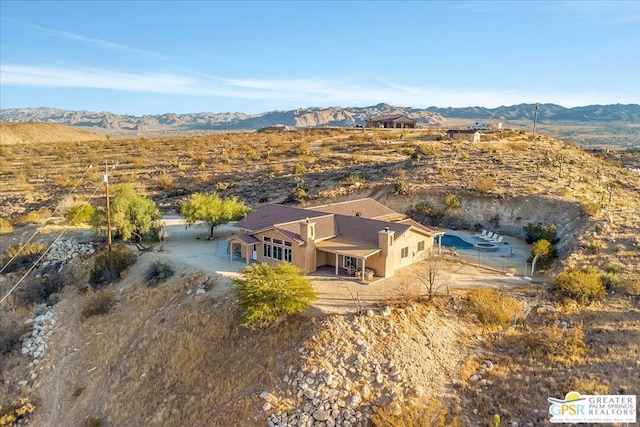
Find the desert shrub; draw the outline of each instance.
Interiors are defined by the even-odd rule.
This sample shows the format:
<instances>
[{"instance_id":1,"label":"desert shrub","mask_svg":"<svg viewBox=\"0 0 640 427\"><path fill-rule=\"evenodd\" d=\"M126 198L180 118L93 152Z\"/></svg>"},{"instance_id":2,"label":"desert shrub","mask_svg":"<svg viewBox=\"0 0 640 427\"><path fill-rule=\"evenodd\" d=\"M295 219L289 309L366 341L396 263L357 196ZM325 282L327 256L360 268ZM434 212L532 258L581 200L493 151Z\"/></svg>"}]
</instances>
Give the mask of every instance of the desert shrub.
<instances>
[{"instance_id":1,"label":"desert shrub","mask_svg":"<svg viewBox=\"0 0 640 427\"><path fill-rule=\"evenodd\" d=\"M476 191L483 193L487 193L492 191L496 188L497 184L493 178L487 177L479 177L474 180L473 185Z\"/></svg>"},{"instance_id":2,"label":"desert shrub","mask_svg":"<svg viewBox=\"0 0 640 427\"><path fill-rule=\"evenodd\" d=\"M528 263L532 263L533 266L540 268L547 268L551 266L554 260L558 257L558 253L557 248L553 245L546 239L541 239L534 242L531 252L527 260Z\"/></svg>"},{"instance_id":3,"label":"desert shrub","mask_svg":"<svg viewBox=\"0 0 640 427\"><path fill-rule=\"evenodd\" d=\"M597 300L605 298L605 288L602 282L599 272L592 268L584 270L576 269L568 269L557 275L553 284L553 290L559 297L572 299L583 305L587 305Z\"/></svg>"},{"instance_id":4,"label":"desert shrub","mask_svg":"<svg viewBox=\"0 0 640 427\"><path fill-rule=\"evenodd\" d=\"M25 420L27 420L31 414L35 412L37 406L30 402L28 396L17 400L13 401L9 407L3 408L0 404L0 427L11 427L19 425L24 425Z\"/></svg>"},{"instance_id":5,"label":"desert shrub","mask_svg":"<svg viewBox=\"0 0 640 427\"><path fill-rule=\"evenodd\" d=\"M283 172L284 170L284 165L280 163L275 163L270 165L269 166L269 171L275 174L279 174Z\"/></svg>"},{"instance_id":6,"label":"desert shrub","mask_svg":"<svg viewBox=\"0 0 640 427\"><path fill-rule=\"evenodd\" d=\"M615 274L620 274L624 272L624 268L622 265L618 264L608 263L603 268L603 269L606 273Z\"/></svg>"},{"instance_id":7,"label":"desert shrub","mask_svg":"<svg viewBox=\"0 0 640 427\"><path fill-rule=\"evenodd\" d=\"M581 208L584 214L588 215L589 216L595 216L599 213L601 208L601 204L598 202L586 202L581 204Z\"/></svg>"},{"instance_id":8,"label":"desert shrub","mask_svg":"<svg viewBox=\"0 0 640 427\"><path fill-rule=\"evenodd\" d=\"M306 171L306 166L302 163L298 163L294 165L292 169L292 173L296 175L304 174Z\"/></svg>"},{"instance_id":9,"label":"desert shrub","mask_svg":"<svg viewBox=\"0 0 640 427\"><path fill-rule=\"evenodd\" d=\"M102 316L108 314L113 308L115 304L114 295L112 291L107 289L97 292L87 298L82 308L81 317L84 319L97 316Z\"/></svg>"},{"instance_id":10,"label":"desert shrub","mask_svg":"<svg viewBox=\"0 0 640 427\"><path fill-rule=\"evenodd\" d=\"M52 211L46 208L43 208L38 210L32 211L24 215L18 217L12 222L15 224L35 224L40 223L47 219L51 216Z\"/></svg>"},{"instance_id":11,"label":"desert shrub","mask_svg":"<svg viewBox=\"0 0 640 427\"><path fill-rule=\"evenodd\" d=\"M10 353L16 349L18 349L21 344L20 338L22 334L26 333L29 329L26 325L14 321L10 322L7 317L0 318L0 355L6 354Z\"/></svg>"},{"instance_id":12,"label":"desert shrub","mask_svg":"<svg viewBox=\"0 0 640 427\"><path fill-rule=\"evenodd\" d=\"M608 395L610 392L610 387L606 379L596 377L590 375L585 377L579 377L573 376L568 382L564 389L569 390L574 390L578 391L582 394L593 395L599 395L597 394Z\"/></svg>"},{"instance_id":13,"label":"desert shrub","mask_svg":"<svg viewBox=\"0 0 640 427\"><path fill-rule=\"evenodd\" d=\"M557 244L560 240L557 236L557 228L555 224L552 224L548 226L544 226L540 223L536 224L530 223L523 227L526 242L530 244L543 239L549 241L553 245Z\"/></svg>"},{"instance_id":14,"label":"desert shrub","mask_svg":"<svg viewBox=\"0 0 640 427\"><path fill-rule=\"evenodd\" d=\"M90 416L86 418L84 423L84 427L101 427L103 424L102 420L99 418L91 416Z\"/></svg>"},{"instance_id":15,"label":"desert shrub","mask_svg":"<svg viewBox=\"0 0 640 427\"><path fill-rule=\"evenodd\" d=\"M104 252L96 257L94 266L90 273L90 282L95 290L105 284L111 283L120 279L123 272L130 266L136 262L136 256L131 252L127 250L114 248L113 250Z\"/></svg>"},{"instance_id":16,"label":"desert shrub","mask_svg":"<svg viewBox=\"0 0 640 427\"><path fill-rule=\"evenodd\" d=\"M66 220L69 224L74 225L89 224L94 214L95 209L96 208L89 204L79 204L72 207L66 212L64 216Z\"/></svg>"},{"instance_id":17,"label":"desert shrub","mask_svg":"<svg viewBox=\"0 0 640 427\"><path fill-rule=\"evenodd\" d=\"M15 244L10 246L5 250L2 265L6 265L15 255L15 259L5 268L5 272L11 272L30 265L36 261L47 247L43 243L35 242L30 242L24 245L22 244Z\"/></svg>"},{"instance_id":18,"label":"desert shrub","mask_svg":"<svg viewBox=\"0 0 640 427\"><path fill-rule=\"evenodd\" d=\"M234 279L239 304L242 310L242 325L252 329L263 328L276 323L288 316L305 311L308 307L317 297L311 283L298 268L288 263L270 264L261 263L251 265L241 270L241 276Z\"/></svg>"},{"instance_id":19,"label":"desert shrub","mask_svg":"<svg viewBox=\"0 0 640 427\"><path fill-rule=\"evenodd\" d=\"M603 285L607 291L612 291L616 289L617 289L620 283L620 278L616 275L612 273L603 273L600 275L600 279Z\"/></svg>"},{"instance_id":20,"label":"desert shrub","mask_svg":"<svg viewBox=\"0 0 640 427\"><path fill-rule=\"evenodd\" d=\"M505 326L510 324L516 320L521 314L523 309L523 304L514 298L506 296L492 289L486 288L475 288L467 294L466 300L471 310L482 324L497 326Z\"/></svg>"},{"instance_id":21,"label":"desert shrub","mask_svg":"<svg viewBox=\"0 0 640 427\"><path fill-rule=\"evenodd\" d=\"M17 298L23 305L28 306L34 304L51 303L51 296L61 291L65 284L64 279L61 275L54 270L51 270L39 277L35 277L24 286L17 291Z\"/></svg>"},{"instance_id":22,"label":"desert shrub","mask_svg":"<svg viewBox=\"0 0 640 427\"><path fill-rule=\"evenodd\" d=\"M400 195L404 195L408 193L408 184L403 180L399 180L401 181L396 181L394 184L394 191L395 193Z\"/></svg>"},{"instance_id":23,"label":"desert shrub","mask_svg":"<svg viewBox=\"0 0 640 427\"><path fill-rule=\"evenodd\" d=\"M640 296L640 278L634 277L628 277L620 280L616 287L616 291L622 293L626 295L633 296L637 297Z\"/></svg>"},{"instance_id":24,"label":"desert shrub","mask_svg":"<svg viewBox=\"0 0 640 427\"><path fill-rule=\"evenodd\" d=\"M216 190L218 191L222 191L231 189L236 187L237 185L235 182L231 181L227 182L220 182L216 183Z\"/></svg>"},{"instance_id":25,"label":"desert shrub","mask_svg":"<svg viewBox=\"0 0 640 427\"><path fill-rule=\"evenodd\" d=\"M462 426L463 424L459 417L453 414L449 414L444 404L440 400L419 401L413 399L401 405L396 402L380 406L371 417L372 424L376 427L408 427L421 426L444 427L453 427Z\"/></svg>"},{"instance_id":26,"label":"desert shrub","mask_svg":"<svg viewBox=\"0 0 640 427\"><path fill-rule=\"evenodd\" d=\"M553 325L551 326L539 327L531 331L526 332L522 337L529 354L533 357L546 361L564 363L568 364L582 361L586 354L587 348L584 338L584 331L579 327L563 328Z\"/></svg>"},{"instance_id":27,"label":"desert shrub","mask_svg":"<svg viewBox=\"0 0 640 427\"><path fill-rule=\"evenodd\" d=\"M296 154L301 155L307 155L311 154L311 149L309 143L306 141L300 141L297 145L296 150Z\"/></svg>"},{"instance_id":28,"label":"desert shrub","mask_svg":"<svg viewBox=\"0 0 640 427\"><path fill-rule=\"evenodd\" d=\"M168 264L158 261L154 261L149 267L145 275L145 279L147 280L147 285L151 286L169 278L174 275L174 270Z\"/></svg>"},{"instance_id":29,"label":"desert shrub","mask_svg":"<svg viewBox=\"0 0 640 427\"><path fill-rule=\"evenodd\" d=\"M0 235L5 234L12 233L14 229L13 225L10 221L3 218L0 218Z\"/></svg>"},{"instance_id":30,"label":"desert shrub","mask_svg":"<svg viewBox=\"0 0 640 427\"><path fill-rule=\"evenodd\" d=\"M350 174L345 178L341 181L345 184L363 184L366 182L366 178L363 177L359 175Z\"/></svg>"},{"instance_id":31,"label":"desert shrub","mask_svg":"<svg viewBox=\"0 0 640 427\"><path fill-rule=\"evenodd\" d=\"M457 210L460 208L461 204L461 200L457 195L453 194L447 194L444 198L444 202L447 210L454 211L452 210Z\"/></svg>"}]
</instances>

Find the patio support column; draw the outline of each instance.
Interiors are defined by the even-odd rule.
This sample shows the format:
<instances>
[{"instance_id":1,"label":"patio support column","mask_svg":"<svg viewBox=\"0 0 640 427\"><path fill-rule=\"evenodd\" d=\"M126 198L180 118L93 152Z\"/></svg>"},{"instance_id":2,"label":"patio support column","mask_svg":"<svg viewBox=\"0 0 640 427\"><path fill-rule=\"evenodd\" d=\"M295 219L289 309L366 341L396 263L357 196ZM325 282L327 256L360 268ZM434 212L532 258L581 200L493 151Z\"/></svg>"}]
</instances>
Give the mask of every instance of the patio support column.
<instances>
[{"instance_id":1,"label":"patio support column","mask_svg":"<svg viewBox=\"0 0 640 427\"><path fill-rule=\"evenodd\" d=\"M439 235L438 238L439 251L437 252L440 254L442 254L442 235Z\"/></svg>"},{"instance_id":2,"label":"patio support column","mask_svg":"<svg viewBox=\"0 0 640 427\"><path fill-rule=\"evenodd\" d=\"M363 256L362 261L362 266L361 279L364 284L365 282L365 266L366 260Z\"/></svg>"},{"instance_id":3,"label":"patio support column","mask_svg":"<svg viewBox=\"0 0 640 427\"><path fill-rule=\"evenodd\" d=\"M233 261L233 244L231 240L229 243L229 247L230 261Z\"/></svg>"},{"instance_id":4,"label":"patio support column","mask_svg":"<svg viewBox=\"0 0 640 427\"><path fill-rule=\"evenodd\" d=\"M252 253L252 246L250 245L245 245L245 256L246 264L248 267L250 260L250 250Z\"/></svg>"},{"instance_id":5,"label":"patio support column","mask_svg":"<svg viewBox=\"0 0 640 427\"><path fill-rule=\"evenodd\" d=\"M335 255L335 275L338 276L339 276L339 264L338 266L339 256L337 252Z\"/></svg>"}]
</instances>

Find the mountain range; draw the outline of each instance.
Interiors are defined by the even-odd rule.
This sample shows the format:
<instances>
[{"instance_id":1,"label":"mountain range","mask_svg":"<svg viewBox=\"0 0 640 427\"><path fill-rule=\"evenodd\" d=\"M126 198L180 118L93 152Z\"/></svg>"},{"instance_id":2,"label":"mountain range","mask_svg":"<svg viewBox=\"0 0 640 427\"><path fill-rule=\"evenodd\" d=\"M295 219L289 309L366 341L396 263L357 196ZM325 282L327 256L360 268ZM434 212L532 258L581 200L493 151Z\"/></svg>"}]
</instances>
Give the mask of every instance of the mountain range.
<instances>
[{"instance_id":1,"label":"mountain range","mask_svg":"<svg viewBox=\"0 0 640 427\"><path fill-rule=\"evenodd\" d=\"M285 125L295 127L312 127L335 126L353 127L359 125L364 125L367 119L380 114L402 114L417 120L421 126L447 126L447 119L461 119L489 121L534 120L535 104L523 104L493 108L478 107L450 108L429 107L424 109L407 107L399 107L381 103L370 107L356 107L302 108L286 111L273 111L252 115L241 113L192 113L182 114L170 113L138 116L116 114L108 112L75 111L44 107L36 108L13 108L0 110L0 120L10 122L46 122L103 131L112 134L148 133L169 132L195 132L225 130L249 130L276 125ZM603 122L617 122L640 123L640 105L636 104L594 105L571 108L567 108L554 104L538 104L538 120L542 123L576 122L580 123Z\"/></svg>"}]
</instances>

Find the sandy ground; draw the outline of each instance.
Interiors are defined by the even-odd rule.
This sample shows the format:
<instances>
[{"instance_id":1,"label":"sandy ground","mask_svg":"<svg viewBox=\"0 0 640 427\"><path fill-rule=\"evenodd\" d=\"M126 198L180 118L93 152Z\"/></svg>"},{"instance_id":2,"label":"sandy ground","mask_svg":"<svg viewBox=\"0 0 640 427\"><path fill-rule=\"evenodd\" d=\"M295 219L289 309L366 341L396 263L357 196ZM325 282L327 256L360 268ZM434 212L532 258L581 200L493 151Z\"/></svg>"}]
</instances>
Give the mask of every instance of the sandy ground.
<instances>
[{"instance_id":1,"label":"sandy ground","mask_svg":"<svg viewBox=\"0 0 640 427\"><path fill-rule=\"evenodd\" d=\"M164 229L168 236L165 242L158 246L154 256L174 265L182 264L181 272L200 271L208 275L218 275L228 278L236 276L239 270L245 266L245 262L233 261L220 255L225 252L226 239L238 230L229 224L215 228L215 239L207 240L209 229L199 226L186 227L181 217L176 215L163 217ZM401 299L425 290L417 285L415 275L420 273L421 265L416 264L398 271L395 277L379 280L368 285L347 277L337 277L331 273L319 272L310 275L319 298L313 306L323 312L346 312L355 311L360 307L381 306L392 300ZM506 236L507 245L500 245L500 251L478 256L475 250L458 251L460 255L451 263L447 262L438 280L441 284L440 293L446 292L447 287L451 289L478 286L507 287L521 286L530 282L516 276L507 276L501 272L506 258L510 264L524 265L529 250L525 242ZM474 241L473 234L462 231L450 232L470 242ZM489 267L485 268L458 262L459 258ZM443 248L443 253L449 253L447 248ZM232 283L228 280L229 290Z\"/></svg>"}]
</instances>

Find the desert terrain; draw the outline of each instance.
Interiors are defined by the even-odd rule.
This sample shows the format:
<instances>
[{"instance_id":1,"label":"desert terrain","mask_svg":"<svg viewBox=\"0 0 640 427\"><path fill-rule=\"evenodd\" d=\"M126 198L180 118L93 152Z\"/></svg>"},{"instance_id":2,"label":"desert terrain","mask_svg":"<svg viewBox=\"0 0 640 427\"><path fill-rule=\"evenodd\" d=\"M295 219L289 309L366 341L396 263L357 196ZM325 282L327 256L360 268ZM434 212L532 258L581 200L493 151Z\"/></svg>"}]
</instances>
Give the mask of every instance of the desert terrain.
<instances>
[{"instance_id":1,"label":"desert terrain","mask_svg":"<svg viewBox=\"0 0 640 427\"><path fill-rule=\"evenodd\" d=\"M120 243L135 252L137 260L122 280L99 291L110 295L114 304L108 314L83 318L83 309L98 295L87 284L94 257L89 251L65 263L60 272L66 285L45 304L25 304L20 292L44 279L36 268L1 309L0 406L25 410L21 424L42 426L181 425L251 426L256 425L490 425L498 414L500 426L549 426L547 397L563 397L568 390L605 394L638 394L640 349L640 176L611 153L589 153L577 145L519 130L486 135L477 143L448 140L437 130L314 129L282 132L238 132L132 139L96 136L47 124L11 132L2 124L0 183L1 250L23 240L43 225L36 239L50 243L61 231L100 252L105 240L86 227L69 227L62 214L78 203L104 204L104 168L113 184L128 183L154 200L164 215L175 215L182 201L195 191L237 196L253 207L266 203L292 203L304 206L369 196L402 213L425 202L442 214L422 219L430 226L471 231L488 227L520 242L527 224L557 225L559 258L530 282L519 279L504 284L505 271L481 269L457 259L442 270L450 286L428 302L415 278L419 271L408 271L372 299L366 287L351 284L325 283L320 300L308 312L257 332L242 327L231 281L233 264L208 263L205 256L230 230L221 228L218 241L207 241L205 229L170 229L169 238L144 252ZM557 297L550 289L555 275L568 267L587 267L616 272L620 285L610 288L605 299L585 307ZM486 322L469 295L476 288L496 290L517 315L505 324ZM177 274L157 286L148 286L144 273L157 258L172 265ZM22 277L26 268L0 274L0 295L5 295ZM330 286L346 286L341 309L329 309ZM445 200L449 194L459 197L460 208L448 211ZM26 340L37 341L42 348L24 350Z\"/></svg>"}]
</instances>

